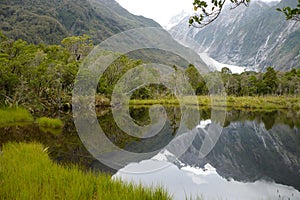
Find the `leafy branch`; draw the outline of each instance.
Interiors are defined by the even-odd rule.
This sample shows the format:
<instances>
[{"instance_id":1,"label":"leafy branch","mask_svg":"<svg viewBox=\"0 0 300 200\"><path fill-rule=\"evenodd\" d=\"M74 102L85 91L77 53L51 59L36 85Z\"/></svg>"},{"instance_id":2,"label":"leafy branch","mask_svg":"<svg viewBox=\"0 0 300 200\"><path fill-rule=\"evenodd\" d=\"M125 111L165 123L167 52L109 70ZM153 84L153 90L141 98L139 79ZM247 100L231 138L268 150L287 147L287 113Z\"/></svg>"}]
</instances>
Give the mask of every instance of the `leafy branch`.
<instances>
[{"instance_id":1,"label":"leafy branch","mask_svg":"<svg viewBox=\"0 0 300 200\"><path fill-rule=\"evenodd\" d=\"M291 20L300 21L300 0L298 0L298 2L297 7L293 8L289 7L285 7L281 9L279 8L276 9L277 11L282 12L285 16L287 20Z\"/></svg>"}]
</instances>

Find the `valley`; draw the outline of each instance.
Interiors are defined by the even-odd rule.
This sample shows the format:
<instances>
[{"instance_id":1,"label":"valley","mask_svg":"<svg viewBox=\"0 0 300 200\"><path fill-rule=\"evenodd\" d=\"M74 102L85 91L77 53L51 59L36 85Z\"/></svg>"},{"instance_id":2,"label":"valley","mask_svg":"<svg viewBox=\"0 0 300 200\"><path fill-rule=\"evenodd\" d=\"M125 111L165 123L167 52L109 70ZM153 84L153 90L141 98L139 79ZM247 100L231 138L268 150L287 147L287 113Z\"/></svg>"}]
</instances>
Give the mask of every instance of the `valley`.
<instances>
[{"instance_id":1,"label":"valley","mask_svg":"<svg viewBox=\"0 0 300 200\"><path fill-rule=\"evenodd\" d=\"M149 18L131 13L114 0L5 0L0 2L0 182L0 199L153 199L199 199L203 200L224 199L254 199L295 200L300 198L300 22L293 20L287 20L283 13L275 10L286 6L297 7L297 0L268 1L252 0L249 7L242 6L232 10L229 4L225 4L224 9L217 20L201 29L189 26L190 15L184 11L171 19L169 25L163 26ZM153 2L144 8L152 9L163 4ZM158 15L158 8L153 13Z\"/></svg>"}]
</instances>

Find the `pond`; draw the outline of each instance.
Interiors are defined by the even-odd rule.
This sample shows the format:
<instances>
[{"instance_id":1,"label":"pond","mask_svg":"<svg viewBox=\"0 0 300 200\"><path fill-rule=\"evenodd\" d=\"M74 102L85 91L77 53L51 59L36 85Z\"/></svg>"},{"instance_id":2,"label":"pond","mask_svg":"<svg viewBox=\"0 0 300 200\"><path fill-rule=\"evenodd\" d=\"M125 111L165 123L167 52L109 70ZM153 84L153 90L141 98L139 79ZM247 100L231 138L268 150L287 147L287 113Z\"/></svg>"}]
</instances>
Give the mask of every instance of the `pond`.
<instances>
[{"instance_id":1,"label":"pond","mask_svg":"<svg viewBox=\"0 0 300 200\"><path fill-rule=\"evenodd\" d=\"M199 154L208 129L214 122L211 118L211 109L195 108L200 114L201 118L198 125L193 128L197 133L190 142L188 148L184 149L181 145L185 143L181 141L176 143L176 148L184 150L179 157L170 152L167 147L176 137L176 133L180 127L181 113L180 108L168 106L164 108L168 117L165 124L155 136L144 138L139 138L127 134L119 128L110 109L97 109L98 121L106 136L110 141L121 149L141 155L127 162L121 162L111 168L101 163L88 151L78 135L71 114L66 114L62 117L65 124L62 133L56 134L40 129L35 124L0 127L0 144L12 141L36 141L40 142L49 148L50 157L55 161L63 164L72 163L80 164L83 168L95 171L105 171L110 173L115 177L120 177L124 180L132 181L146 185L161 185L169 191L175 199L194 198L198 197L206 199L300 199L300 113L292 110L273 111L233 110L227 111L226 118L221 134L212 150L204 157ZM150 122L149 107L145 106L130 107L130 115L138 126L147 126Z\"/></svg>"}]
</instances>

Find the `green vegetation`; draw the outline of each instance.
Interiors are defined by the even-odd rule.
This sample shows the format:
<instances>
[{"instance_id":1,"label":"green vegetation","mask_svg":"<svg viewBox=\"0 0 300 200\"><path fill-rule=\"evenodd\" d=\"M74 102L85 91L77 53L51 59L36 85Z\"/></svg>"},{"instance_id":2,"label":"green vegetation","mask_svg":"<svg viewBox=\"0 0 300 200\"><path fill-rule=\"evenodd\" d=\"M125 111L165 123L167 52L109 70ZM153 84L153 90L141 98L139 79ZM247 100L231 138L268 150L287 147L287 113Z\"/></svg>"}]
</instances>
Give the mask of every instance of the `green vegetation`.
<instances>
[{"instance_id":1,"label":"green vegetation","mask_svg":"<svg viewBox=\"0 0 300 200\"><path fill-rule=\"evenodd\" d=\"M42 118L38 118L36 121L40 127L54 129L59 129L63 127L63 122L59 119L54 119L46 117L40 117Z\"/></svg>"},{"instance_id":2,"label":"green vegetation","mask_svg":"<svg viewBox=\"0 0 300 200\"><path fill-rule=\"evenodd\" d=\"M227 102L222 102L223 98L214 97L215 101L213 105L212 104L210 96L198 96L198 104L202 107L210 107L214 106L214 108L219 108L226 107L229 109L237 109L237 110L241 109L264 110L290 109L300 109L300 98L296 97L292 97L270 96L257 96L253 97L249 96L240 96L242 97L229 96L226 98ZM134 106L141 105L152 105L156 104L171 105L179 105L179 101L177 99L169 98L165 98L163 99L134 99L130 100L130 105ZM188 105L196 105L196 102L193 102L191 98L187 97L181 101Z\"/></svg>"},{"instance_id":3,"label":"green vegetation","mask_svg":"<svg viewBox=\"0 0 300 200\"><path fill-rule=\"evenodd\" d=\"M208 85L220 94L225 94L239 101L235 104L239 107L250 107L245 104L258 108L269 107L275 108L280 107L284 108L299 107L295 101L300 94L300 69L295 69L285 72L275 71L272 67L268 67L265 72L258 72L250 71L239 74L233 74L228 68L224 67L221 71L210 72L204 75L200 75L195 67L191 64L184 70L178 69L176 73L184 74L185 79L189 80L191 85L194 90L196 95L200 96L211 95L207 86ZM143 104L141 103L150 104L158 103L167 104L178 104L178 102L174 100L174 93L163 86L151 85L146 87L139 89L133 93L131 103L132 104ZM201 105L207 105L209 104L205 98L201 96ZM216 84L220 82L219 77L221 77L224 87L221 88ZM274 106L268 98L272 98L276 102L280 102ZM229 102L228 105L234 107L235 105ZM260 103L253 101L257 98ZM150 99L148 100L140 101L140 99ZM189 105L189 99L185 100ZM243 98L235 98L233 97L245 97ZM247 101L243 102L246 98ZM208 96L206 99L210 99ZM241 101L238 99L244 99Z\"/></svg>"},{"instance_id":4,"label":"green vegetation","mask_svg":"<svg viewBox=\"0 0 300 200\"><path fill-rule=\"evenodd\" d=\"M198 97L199 106L204 106L211 107L212 105L207 86L207 82L212 82L217 77L221 77L224 85L223 91L221 87L219 92L228 95L227 102L223 102L216 97L213 99L216 99L213 106L216 108L225 107L233 109L300 109L300 70L293 69L287 72L276 72L273 68L268 67L266 72L244 72L240 74L232 74L228 68L224 68L219 72L211 72L203 76L201 76L193 65L190 65L184 72L186 79L188 79L195 92ZM160 95L158 99L156 93L150 91L152 86L148 86L147 90L141 89L133 94L139 94L139 96L133 96L130 102L131 105L151 105L155 104L174 105L178 105L179 101L175 99L170 91L160 88ZM181 100L188 105L195 105L196 103L188 96ZM146 94L145 91L147 92L147 98L141 98L141 96Z\"/></svg>"},{"instance_id":5,"label":"green vegetation","mask_svg":"<svg viewBox=\"0 0 300 200\"><path fill-rule=\"evenodd\" d=\"M62 109L63 105L71 105L71 96L75 80L80 64L89 53L93 47L93 42L89 36L85 35L68 37L62 40L62 45L37 45L29 44L22 40L13 41L0 33L0 46L1 50L0 59L0 74L4 75L0 78L0 105L5 106L21 106L27 109L37 112L43 112L47 110L55 110ZM224 84L224 90L221 88L214 88L230 96L239 96L237 97L250 96L254 97L261 96L268 96L297 97L300 93L300 69L293 69L287 72L283 72L275 71L272 67L268 67L265 72L255 72L251 71L240 74L234 74L227 68L223 68L221 72L211 72L204 75L200 75L195 67L190 63L187 68L173 66L178 76L188 80L195 92L199 96L204 96L210 94L207 85L208 82L211 86L216 78L221 77ZM110 106L109 99L114 89L116 84L127 71L134 68L143 63L141 60L137 60L130 58L126 55L122 55L111 64L99 81L96 98L96 105L101 106ZM173 99L175 93L161 84L152 84L147 86L137 87L135 91L131 94L132 99L153 99L158 103L171 104L176 104ZM260 105L249 97L248 101L236 103L237 107L282 108L298 107L296 106L290 106L289 99L281 105L276 103L275 105L261 101ZM182 81L175 76L173 81L175 85ZM142 101L146 104L154 104L149 101ZM138 100L133 104L142 104ZM209 105L204 101L203 105ZM166 78L162 76L162 80Z\"/></svg>"},{"instance_id":6,"label":"green vegetation","mask_svg":"<svg viewBox=\"0 0 300 200\"><path fill-rule=\"evenodd\" d=\"M43 148L42 145L34 143L24 144L8 143L3 146L0 156L0 197L6 199L108 199L118 199L122 200L129 199L155 199L160 200L167 199L171 199L165 191L160 188L145 188L131 184L124 183L119 180L113 180L108 175L102 174L94 174L90 172L83 172L77 166L63 167L52 162L49 158L47 152L47 148Z\"/></svg>"},{"instance_id":7,"label":"green vegetation","mask_svg":"<svg viewBox=\"0 0 300 200\"><path fill-rule=\"evenodd\" d=\"M105 71L102 77L100 78L97 92L100 93L110 96L111 95L116 84L122 76L123 75L129 70L135 67L136 67L142 63L140 60L135 60L131 59L124 55L122 55L110 65L110 67L106 70Z\"/></svg>"},{"instance_id":8,"label":"green vegetation","mask_svg":"<svg viewBox=\"0 0 300 200\"><path fill-rule=\"evenodd\" d=\"M285 16L287 20L291 20L300 21L300 0L298 0L298 3L296 7L292 8L289 6L282 8L283 9L277 8L277 11L282 12Z\"/></svg>"},{"instance_id":9,"label":"green vegetation","mask_svg":"<svg viewBox=\"0 0 300 200\"><path fill-rule=\"evenodd\" d=\"M203 76L203 79L192 64L185 71L186 76L188 80L189 80L197 95L208 95L208 90L205 82L209 82L212 80L218 75L220 75L216 77L221 77L226 91L219 91L222 92L226 92L227 95L236 96L262 96L266 95L279 96L295 96L300 95L300 70L293 69L287 72L276 71L271 67L267 68L266 72L256 72L252 71L244 72L240 74L233 74L229 69L225 67L219 72L211 72Z\"/></svg>"},{"instance_id":10,"label":"green vegetation","mask_svg":"<svg viewBox=\"0 0 300 200\"><path fill-rule=\"evenodd\" d=\"M31 114L25 109L21 108L3 108L5 109L0 109L0 126L6 126L10 124L13 124L23 122L33 122L33 118Z\"/></svg>"},{"instance_id":11,"label":"green vegetation","mask_svg":"<svg viewBox=\"0 0 300 200\"><path fill-rule=\"evenodd\" d=\"M29 44L22 40L12 41L0 33L0 47L1 51L0 56L0 72L1 76L0 83L0 105L13 106L22 106L35 111L58 110L62 103L70 101L70 94L73 88L74 80L76 76L80 62L77 57L76 52L83 56L87 55L92 46L90 38L87 36L70 37L63 40L63 46L53 45L48 46L42 45L37 45Z\"/></svg>"}]
</instances>

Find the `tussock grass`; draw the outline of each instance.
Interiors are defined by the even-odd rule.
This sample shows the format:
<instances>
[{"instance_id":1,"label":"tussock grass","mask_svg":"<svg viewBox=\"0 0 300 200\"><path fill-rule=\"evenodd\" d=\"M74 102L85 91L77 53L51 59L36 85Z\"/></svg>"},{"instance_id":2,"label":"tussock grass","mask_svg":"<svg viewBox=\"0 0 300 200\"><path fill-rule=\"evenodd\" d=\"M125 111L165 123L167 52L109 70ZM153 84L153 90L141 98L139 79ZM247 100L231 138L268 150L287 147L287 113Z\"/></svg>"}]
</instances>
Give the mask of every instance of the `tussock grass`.
<instances>
[{"instance_id":1,"label":"tussock grass","mask_svg":"<svg viewBox=\"0 0 300 200\"><path fill-rule=\"evenodd\" d=\"M40 127L44 128L55 129L59 129L63 127L63 122L59 119L54 119L46 117L40 117L42 118L38 118L36 121Z\"/></svg>"},{"instance_id":2,"label":"tussock grass","mask_svg":"<svg viewBox=\"0 0 300 200\"><path fill-rule=\"evenodd\" d=\"M1 109L0 110L0 126L6 126L10 124L22 122L33 122L33 118L31 114L25 109L21 108L3 108Z\"/></svg>"},{"instance_id":3,"label":"tussock grass","mask_svg":"<svg viewBox=\"0 0 300 200\"><path fill-rule=\"evenodd\" d=\"M78 166L62 166L52 162L49 158L46 150L41 144L33 143L26 144L24 143L8 143L4 145L0 154L0 197L4 199L43 199L47 200L58 199L91 199L95 200L99 199L108 200L112 199L116 200L120 199L125 200L151 199L158 200L171 199L165 191L160 188L154 189L124 183L118 180L112 180L107 174L94 174L90 172L82 172Z\"/></svg>"}]
</instances>

